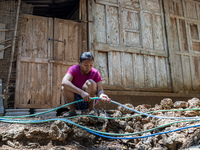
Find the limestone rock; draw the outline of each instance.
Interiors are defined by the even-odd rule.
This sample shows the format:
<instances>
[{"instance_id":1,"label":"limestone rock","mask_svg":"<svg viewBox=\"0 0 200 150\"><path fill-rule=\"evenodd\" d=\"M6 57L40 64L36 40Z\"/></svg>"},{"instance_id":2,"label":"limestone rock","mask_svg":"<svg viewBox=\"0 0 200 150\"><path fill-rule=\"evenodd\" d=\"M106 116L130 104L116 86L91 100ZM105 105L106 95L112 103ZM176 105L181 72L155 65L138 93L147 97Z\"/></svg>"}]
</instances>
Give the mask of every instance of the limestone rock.
<instances>
[{"instance_id":1,"label":"limestone rock","mask_svg":"<svg viewBox=\"0 0 200 150\"><path fill-rule=\"evenodd\" d=\"M59 120L57 121L56 121L52 124L50 128L49 135L50 136L52 140L65 141L65 140L68 136L68 132L69 133L71 132L71 128L67 126L67 125L66 123Z\"/></svg>"},{"instance_id":2,"label":"limestone rock","mask_svg":"<svg viewBox=\"0 0 200 150\"><path fill-rule=\"evenodd\" d=\"M187 117L193 117L198 115L200 113L197 111L185 111L184 115Z\"/></svg>"},{"instance_id":3,"label":"limestone rock","mask_svg":"<svg viewBox=\"0 0 200 150\"><path fill-rule=\"evenodd\" d=\"M118 109L120 111L124 114L129 114L133 113L133 111L126 108L122 106L119 106ZM134 109L134 106L132 104L128 103L123 105L132 109Z\"/></svg>"},{"instance_id":4,"label":"limestone rock","mask_svg":"<svg viewBox=\"0 0 200 150\"><path fill-rule=\"evenodd\" d=\"M19 140L23 138L25 134L24 131L25 130L24 126L18 125L16 126L12 125L10 126L8 131L4 131L1 133L2 137L2 141L5 141L15 139Z\"/></svg>"},{"instance_id":5,"label":"limestone rock","mask_svg":"<svg viewBox=\"0 0 200 150\"><path fill-rule=\"evenodd\" d=\"M185 142L185 136L181 134L173 133L171 136L167 137L166 136L163 140L163 143L167 148L171 150L175 150L179 148L177 147L179 143L181 146L181 143Z\"/></svg>"},{"instance_id":6,"label":"limestone rock","mask_svg":"<svg viewBox=\"0 0 200 150\"><path fill-rule=\"evenodd\" d=\"M171 109L171 108L173 105L172 99L168 98L166 98L160 101L162 102L160 103L162 107L162 108L167 109Z\"/></svg>"},{"instance_id":7,"label":"limestone rock","mask_svg":"<svg viewBox=\"0 0 200 150\"><path fill-rule=\"evenodd\" d=\"M139 105L136 107L135 108L137 111L145 113L149 111L144 105Z\"/></svg>"},{"instance_id":8,"label":"limestone rock","mask_svg":"<svg viewBox=\"0 0 200 150\"><path fill-rule=\"evenodd\" d=\"M189 106L188 102L182 101L176 101L173 106L173 107L178 108L187 108Z\"/></svg>"},{"instance_id":9,"label":"limestone rock","mask_svg":"<svg viewBox=\"0 0 200 150\"><path fill-rule=\"evenodd\" d=\"M126 129L127 123L127 122L122 120L119 122L119 126L124 129L125 127Z\"/></svg>"},{"instance_id":10,"label":"limestone rock","mask_svg":"<svg viewBox=\"0 0 200 150\"><path fill-rule=\"evenodd\" d=\"M197 98L193 98L189 100L188 99L189 107L190 108L200 108L200 100Z\"/></svg>"},{"instance_id":11,"label":"limestone rock","mask_svg":"<svg viewBox=\"0 0 200 150\"><path fill-rule=\"evenodd\" d=\"M120 111L116 111L112 116L113 117L122 117L122 113Z\"/></svg>"},{"instance_id":12,"label":"limestone rock","mask_svg":"<svg viewBox=\"0 0 200 150\"><path fill-rule=\"evenodd\" d=\"M146 130L152 129L154 126L155 125L151 122L148 123L143 125L143 129Z\"/></svg>"},{"instance_id":13,"label":"limestone rock","mask_svg":"<svg viewBox=\"0 0 200 150\"><path fill-rule=\"evenodd\" d=\"M132 132L134 131L133 128L128 125L125 127L125 132L133 133Z\"/></svg>"},{"instance_id":14,"label":"limestone rock","mask_svg":"<svg viewBox=\"0 0 200 150\"><path fill-rule=\"evenodd\" d=\"M33 138L39 141L42 140L47 139L48 135L48 131L45 131L37 128L35 129L36 128L31 128L25 135L27 139L32 139Z\"/></svg>"}]
</instances>

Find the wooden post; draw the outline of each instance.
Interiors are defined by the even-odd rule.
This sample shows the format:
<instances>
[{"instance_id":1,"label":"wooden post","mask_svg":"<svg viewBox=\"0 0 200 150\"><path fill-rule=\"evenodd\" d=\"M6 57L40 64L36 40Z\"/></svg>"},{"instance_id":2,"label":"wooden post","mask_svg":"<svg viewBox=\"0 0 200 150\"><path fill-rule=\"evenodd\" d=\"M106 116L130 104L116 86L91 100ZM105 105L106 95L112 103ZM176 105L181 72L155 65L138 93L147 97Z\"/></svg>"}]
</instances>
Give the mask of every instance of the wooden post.
<instances>
[{"instance_id":1,"label":"wooden post","mask_svg":"<svg viewBox=\"0 0 200 150\"><path fill-rule=\"evenodd\" d=\"M21 0L18 0L17 10L16 19L14 33L12 41L12 48L10 62L9 70L8 75L6 86L6 89L4 94L5 96L4 107L7 108L7 104L8 92L8 88L10 80L11 73L12 69L12 64L14 56L15 49L15 45L16 39L17 31L19 16L20 8Z\"/></svg>"}]
</instances>

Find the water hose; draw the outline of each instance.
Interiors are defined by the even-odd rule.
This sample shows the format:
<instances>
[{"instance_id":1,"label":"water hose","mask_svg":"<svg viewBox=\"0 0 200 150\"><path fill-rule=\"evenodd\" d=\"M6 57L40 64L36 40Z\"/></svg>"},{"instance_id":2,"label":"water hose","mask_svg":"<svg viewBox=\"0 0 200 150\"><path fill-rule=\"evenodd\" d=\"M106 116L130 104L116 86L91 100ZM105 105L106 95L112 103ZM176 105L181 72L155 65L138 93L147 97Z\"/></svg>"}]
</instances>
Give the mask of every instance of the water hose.
<instances>
[{"instance_id":1,"label":"water hose","mask_svg":"<svg viewBox=\"0 0 200 150\"><path fill-rule=\"evenodd\" d=\"M62 106L52 109L51 110L35 114L30 115L18 116L4 116L0 117L0 121L2 122L13 123L42 123L46 122L59 120L70 123L83 129L89 132L102 137L116 139L131 139L144 138L161 134L165 134L167 133L174 132L185 129L189 128L198 127L200 126L200 124L176 129L168 131L156 133L150 135L135 137L119 137L105 136L108 135L123 136L127 136L139 134L152 131L157 129L165 127L175 123L185 122L194 121L200 121L200 118L198 117L164 117L160 116L150 115L147 113L152 113L157 112L159 111L153 111L146 113L140 112L131 108L125 106L112 100L109 101L120 106L121 106L134 112L139 113L139 115L133 115L136 116L143 115L155 118L168 119L196 119L194 120L187 120L174 122L157 127L153 128L149 130L133 133L126 134L110 133L102 132L91 129L77 124L71 121L66 119L58 118L43 120L15 120L3 119L6 118L20 118L31 117L51 112L56 110L67 106L75 103L83 101L83 99L80 99L82 100L72 102ZM186 110L185 111L189 110L200 110L200 109L184 109ZM93 97L95 98L91 98L91 100L98 99L100 99L97 97ZM98 117L101 118L107 119L110 117ZM185 110L172 110L173 111L184 111ZM169 110L162 110L159 112L165 111L171 111ZM86 115L89 116L93 116L91 115ZM132 117L131 115L130 117ZM126 118L125 116L124 118ZM103 134L105 135L102 135Z\"/></svg>"},{"instance_id":2,"label":"water hose","mask_svg":"<svg viewBox=\"0 0 200 150\"><path fill-rule=\"evenodd\" d=\"M44 123L53 121L57 121L58 120L66 122L74 125L86 130L97 133L106 135L121 136L130 136L144 133L153 131L154 130L162 128L176 123L189 122L200 121L200 119L198 120L185 120L173 122L163 125L147 130L139 132L131 133L120 134L118 133L111 133L103 132L88 128L81 125L75 123L67 119L61 118L51 118L53 119L39 120L20 120L4 119L0 119L0 122L12 123L29 124Z\"/></svg>"}]
</instances>

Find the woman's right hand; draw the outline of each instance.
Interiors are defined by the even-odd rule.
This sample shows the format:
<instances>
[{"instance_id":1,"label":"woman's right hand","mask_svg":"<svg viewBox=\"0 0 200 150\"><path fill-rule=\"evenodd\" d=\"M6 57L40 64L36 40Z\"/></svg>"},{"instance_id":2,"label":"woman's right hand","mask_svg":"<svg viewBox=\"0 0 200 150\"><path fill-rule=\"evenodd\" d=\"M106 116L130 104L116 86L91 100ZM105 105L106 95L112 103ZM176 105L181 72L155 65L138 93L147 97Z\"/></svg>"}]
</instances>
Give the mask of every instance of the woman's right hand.
<instances>
[{"instance_id":1,"label":"woman's right hand","mask_svg":"<svg viewBox=\"0 0 200 150\"><path fill-rule=\"evenodd\" d=\"M84 91L81 92L81 97L82 97L84 102L89 102L91 99L90 95L86 92Z\"/></svg>"}]
</instances>

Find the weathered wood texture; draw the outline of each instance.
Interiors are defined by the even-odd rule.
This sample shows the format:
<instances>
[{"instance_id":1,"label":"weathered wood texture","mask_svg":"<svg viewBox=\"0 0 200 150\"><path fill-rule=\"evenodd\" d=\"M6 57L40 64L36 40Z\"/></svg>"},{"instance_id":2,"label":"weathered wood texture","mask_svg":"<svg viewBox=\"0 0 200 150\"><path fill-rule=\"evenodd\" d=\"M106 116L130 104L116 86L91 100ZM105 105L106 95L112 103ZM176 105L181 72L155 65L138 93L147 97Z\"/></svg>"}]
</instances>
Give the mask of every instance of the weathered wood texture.
<instances>
[{"instance_id":1,"label":"weathered wood texture","mask_svg":"<svg viewBox=\"0 0 200 150\"><path fill-rule=\"evenodd\" d=\"M78 64L78 60L80 53L82 49L82 40L80 34L81 36L81 24L73 21L59 19L55 18L54 23L54 39L59 40L59 41L54 41L54 55L53 57L55 61L55 63L53 63L53 92L52 96L53 106L56 107L64 104L63 95L62 97L61 89L61 85L62 79L71 65ZM62 42L58 42L60 41L64 41Z\"/></svg>"},{"instance_id":2,"label":"weathered wood texture","mask_svg":"<svg viewBox=\"0 0 200 150\"><path fill-rule=\"evenodd\" d=\"M100 72L103 78L104 87L114 90L116 86L122 89L145 89L145 91L151 90L160 91L171 91L171 81L169 68L168 55L166 43L162 1L160 0L109 0L89 0L88 4L89 20L94 22L89 24L89 48L93 53L95 57L95 66Z\"/></svg>"},{"instance_id":3,"label":"weathered wood texture","mask_svg":"<svg viewBox=\"0 0 200 150\"><path fill-rule=\"evenodd\" d=\"M173 88L175 92L186 91L200 91L200 33L200 12L199 14L200 6L200 2L192 0L179 0L175 1L171 0L164 0L165 9L166 15L168 40L169 46L170 61L172 73Z\"/></svg>"},{"instance_id":4,"label":"weathered wood texture","mask_svg":"<svg viewBox=\"0 0 200 150\"><path fill-rule=\"evenodd\" d=\"M53 19L49 18L41 17L30 15L21 15L20 33L18 47L18 51L17 74L15 94L15 108L47 108L51 106L51 65L48 61L52 55L52 41L49 40L49 38L53 38Z\"/></svg>"},{"instance_id":5,"label":"weathered wood texture","mask_svg":"<svg viewBox=\"0 0 200 150\"><path fill-rule=\"evenodd\" d=\"M79 63L78 62L79 51L81 47L81 36L78 36L81 34L80 23L55 18L55 19L36 16L30 15L23 15L21 18L21 27L19 39L19 49L17 68L16 93L15 91L15 108L48 108L55 107L65 104L61 92L61 82L63 77L66 73L70 65Z\"/></svg>"},{"instance_id":6,"label":"weathered wood texture","mask_svg":"<svg viewBox=\"0 0 200 150\"><path fill-rule=\"evenodd\" d=\"M0 43L0 59L3 59L4 53L4 49L2 52L1 49L5 48L4 47L4 43L2 43L1 45ZM0 32L0 42L3 41L5 41L5 32ZM0 24L0 29L5 29L5 24L1 23Z\"/></svg>"}]
</instances>

